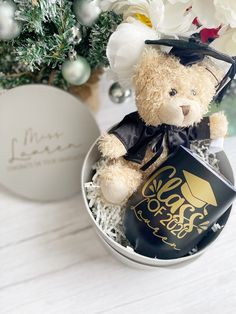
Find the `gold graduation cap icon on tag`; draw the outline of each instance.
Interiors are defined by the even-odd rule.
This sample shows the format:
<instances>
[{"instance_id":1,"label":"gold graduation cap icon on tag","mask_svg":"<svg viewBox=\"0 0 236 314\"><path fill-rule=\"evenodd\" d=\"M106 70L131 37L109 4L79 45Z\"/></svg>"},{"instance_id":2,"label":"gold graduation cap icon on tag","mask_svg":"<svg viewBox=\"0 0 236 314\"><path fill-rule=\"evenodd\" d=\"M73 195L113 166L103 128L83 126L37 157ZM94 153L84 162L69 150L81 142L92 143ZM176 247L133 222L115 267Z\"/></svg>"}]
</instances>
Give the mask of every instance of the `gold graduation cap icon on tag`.
<instances>
[{"instance_id":1,"label":"gold graduation cap icon on tag","mask_svg":"<svg viewBox=\"0 0 236 314\"><path fill-rule=\"evenodd\" d=\"M185 177L186 181L186 182L181 188L181 190L183 195L190 204L197 208L202 208L206 205L211 205L216 207L217 206L217 202L213 191L211 186L209 182L191 173L184 170L183 169L183 173Z\"/></svg>"}]
</instances>

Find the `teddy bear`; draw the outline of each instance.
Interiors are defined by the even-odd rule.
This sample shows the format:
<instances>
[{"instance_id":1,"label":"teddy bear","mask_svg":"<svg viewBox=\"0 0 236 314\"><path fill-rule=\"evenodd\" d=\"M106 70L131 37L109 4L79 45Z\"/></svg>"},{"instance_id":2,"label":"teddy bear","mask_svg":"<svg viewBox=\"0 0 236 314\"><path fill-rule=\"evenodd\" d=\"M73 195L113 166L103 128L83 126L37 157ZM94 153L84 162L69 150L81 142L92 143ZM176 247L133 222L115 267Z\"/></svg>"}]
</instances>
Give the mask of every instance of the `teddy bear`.
<instances>
[{"instance_id":1,"label":"teddy bear","mask_svg":"<svg viewBox=\"0 0 236 314\"><path fill-rule=\"evenodd\" d=\"M117 125L99 139L98 146L101 155L109 161L107 166L100 172L99 181L102 196L107 203L120 205L124 204L140 185L160 164L164 162L169 154L173 152L181 145L188 147L191 141L209 139L214 140L226 136L228 123L226 117L223 112L214 113L209 117L203 117L208 113L210 104L216 94L216 89L222 77L222 73L210 59L206 58L187 67L178 56L162 51L156 47L147 44L139 61L135 68L133 81L137 111L128 115Z\"/></svg>"}]
</instances>

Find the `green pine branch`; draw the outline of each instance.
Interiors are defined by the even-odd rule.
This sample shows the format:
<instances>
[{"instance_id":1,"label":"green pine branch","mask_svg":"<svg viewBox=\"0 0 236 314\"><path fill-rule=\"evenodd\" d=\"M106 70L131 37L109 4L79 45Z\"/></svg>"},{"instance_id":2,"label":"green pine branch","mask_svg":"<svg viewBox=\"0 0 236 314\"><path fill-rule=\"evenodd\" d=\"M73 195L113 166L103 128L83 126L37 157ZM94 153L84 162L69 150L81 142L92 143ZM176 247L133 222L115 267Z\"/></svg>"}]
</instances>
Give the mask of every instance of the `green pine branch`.
<instances>
[{"instance_id":1,"label":"green pine branch","mask_svg":"<svg viewBox=\"0 0 236 314\"><path fill-rule=\"evenodd\" d=\"M87 58L92 67L98 67L101 65L107 67L109 64L108 60L106 56L106 49L109 38L117 27L122 21L122 16L117 15L113 12L109 12L107 13L103 13L100 17L96 24L92 27L91 32L89 38L90 43L90 47L89 52Z\"/></svg>"},{"instance_id":2,"label":"green pine branch","mask_svg":"<svg viewBox=\"0 0 236 314\"><path fill-rule=\"evenodd\" d=\"M70 52L74 47L78 54L84 56L88 61L93 69L100 67L107 66L108 62L106 56L106 47L109 37L121 21L122 18L111 12L101 14L96 23L90 28L80 25L73 12L73 0L14 0L17 10L15 15L17 20L22 23L22 27L21 34L13 40L7 41L0 41L0 87L7 89L24 84L35 83L43 83L55 85L66 89L68 85L61 76L61 66L69 57ZM78 44L74 38L72 28L79 27L83 36L82 41Z\"/></svg>"}]
</instances>

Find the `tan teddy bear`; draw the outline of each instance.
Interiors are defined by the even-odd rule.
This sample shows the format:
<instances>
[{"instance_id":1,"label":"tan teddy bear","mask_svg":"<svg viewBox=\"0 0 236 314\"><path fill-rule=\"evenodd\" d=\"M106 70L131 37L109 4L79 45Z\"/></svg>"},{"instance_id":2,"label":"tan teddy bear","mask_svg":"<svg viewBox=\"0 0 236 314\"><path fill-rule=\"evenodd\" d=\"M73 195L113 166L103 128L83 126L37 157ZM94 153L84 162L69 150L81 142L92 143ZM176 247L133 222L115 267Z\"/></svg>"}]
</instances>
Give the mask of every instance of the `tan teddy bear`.
<instances>
[{"instance_id":1,"label":"tan teddy bear","mask_svg":"<svg viewBox=\"0 0 236 314\"><path fill-rule=\"evenodd\" d=\"M122 122L107 134L103 135L99 141L99 149L103 157L109 158L109 164L100 174L100 186L103 196L107 202L114 204L123 204L137 189L142 182L158 165L164 161L172 148L176 146L176 140L185 145L190 140L211 138L215 139L223 137L227 134L227 119L223 113L216 113L208 118L202 118L209 111L209 105L216 93L216 87L222 78L215 66L208 60L188 66L181 64L179 58L147 46L139 63L136 68L133 80L136 96L136 103L138 111L126 116Z\"/></svg>"}]
</instances>

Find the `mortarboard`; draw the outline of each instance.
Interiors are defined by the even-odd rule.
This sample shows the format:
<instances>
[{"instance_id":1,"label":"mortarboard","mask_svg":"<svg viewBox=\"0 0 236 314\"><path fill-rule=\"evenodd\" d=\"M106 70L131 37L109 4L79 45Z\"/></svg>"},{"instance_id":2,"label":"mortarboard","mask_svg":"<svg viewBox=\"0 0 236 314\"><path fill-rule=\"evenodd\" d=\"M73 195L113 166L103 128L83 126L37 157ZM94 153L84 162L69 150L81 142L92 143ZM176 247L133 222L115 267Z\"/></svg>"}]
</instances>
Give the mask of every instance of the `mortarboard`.
<instances>
[{"instance_id":1,"label":"mortarboard","mask_svg":"<svg viewBox=\"0 0 236 314\"><path fill-rule=\"evenodd\" d=\"M222 100L225 94L230 87L231 83L234 78L236 74L236 57L232 57L226 54L220 52L214 49L208 45L195 40L193 37L189 40L168 39L152 40L146 40L144 44L151 45L161 45L165 46L172 47L169 53L170 54L179 58L180 59L180 63L186 66L190 66L197 63L203 61L206 56L208 56L225 62L231 64L231 66L229 70L224 77L221 82L218 82L216 89L216 95L213 101L220 103ZM215 75L210 71L211 74L217 79Z\"/></svg>"},{"instance_id":2,"label":"mortarboard","mask_svg":"<svg viewBox=\"0 0 236 314\"><path fill-rule=\"evenodd\" d=\"M217 202L213 191L211 186L209 182L189 172L184 170L183 173L186 180L186 182L181 188L182 193L187 200L191 204L195 207L197 208L201 208L208 204L216 207L217 206Z\"/></svg>"}]
</instances>

